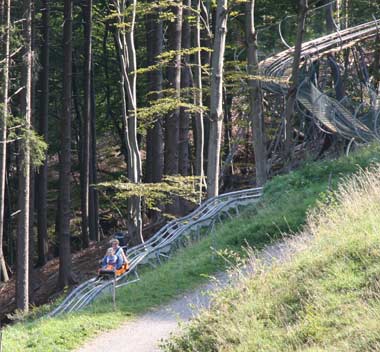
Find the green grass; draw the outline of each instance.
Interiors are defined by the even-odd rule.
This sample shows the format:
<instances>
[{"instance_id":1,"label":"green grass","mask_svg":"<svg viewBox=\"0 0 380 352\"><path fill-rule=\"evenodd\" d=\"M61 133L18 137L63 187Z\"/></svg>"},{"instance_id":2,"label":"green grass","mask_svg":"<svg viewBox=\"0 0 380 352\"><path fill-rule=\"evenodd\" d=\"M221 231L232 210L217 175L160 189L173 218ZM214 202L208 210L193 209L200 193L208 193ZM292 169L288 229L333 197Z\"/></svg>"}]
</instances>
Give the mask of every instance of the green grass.
<instances>
[{"instance_id":1,"label":"green grass","mask_svg":"<svg viewBox=\"0 0 380 352\"><path fill-rule=\"evenodd\" d=\"M305 250L299 252L287 263L276 264L270 269L260 271L256 275L242 279L236 287L227 289L215 298L215 304L210 311L206 311L191 324L183 335L166 343L166 350L171 352L182 351L212 352L235 351L263 351L267 352L294 351L380 351L380 216L380 167L371 172L363 173L341 186L337 194L310 213L304 232L312 236Z\"/></svg>"},{"instance_id":2,"label":"green grass","mask_svg":"<svg viewBox=\"0 0 380 352\"><path fill-rule=\"evenodd\" d=\"M299 170L284 176L276 177L268 183L263 199L259 206L247 208L241 216L231 221L226 221L223 226L218 226L214 235L215 242L209 237L181 252L165 264L155 269L144 269L140 281L117 291L117 308L114 312L110 298L104 298L85 311L57 318L22 322L6 328L3 336L4 352L29 351L66 351L74 349L99 332L114 328L119 322L124 321L152 308L168 302L173 298L199 285L206 280L208 276L226 268L226 263L220 256L214 255L210 249L213 245L217 250L230 249L239 251L246 242L258 249L278 238L285 232L296 231L305 223L307 210L315 205L317 199L325 198L324 192L328 189L330 178L332 187L336 187L339 178L354 172L375 162L380 162L380 146L374 145L348 157L336 160L307 164Z\"/></svg>"}]
</instances>

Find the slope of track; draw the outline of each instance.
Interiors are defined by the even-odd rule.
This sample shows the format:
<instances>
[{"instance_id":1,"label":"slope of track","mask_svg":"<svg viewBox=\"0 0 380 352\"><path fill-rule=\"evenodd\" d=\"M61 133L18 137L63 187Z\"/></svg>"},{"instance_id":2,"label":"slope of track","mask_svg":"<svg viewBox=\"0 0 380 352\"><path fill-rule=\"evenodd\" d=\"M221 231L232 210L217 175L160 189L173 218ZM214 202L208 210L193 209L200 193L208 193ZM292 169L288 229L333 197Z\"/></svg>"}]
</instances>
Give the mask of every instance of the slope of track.
<instances>
[{"instance_id":1,"label":"slope of track","mask_svg":"<svg viewBox=\"0 0 380 352\"><path fill-rule=\"evenodd\" d=\"M4 352L49 351L71 351L102 331L115 329L120 323L164 304L207 281L207 276L226 269L228 263L209 248L214 247L223 254L227 256L230 250L239 251L247 242L256 248L261 248L265 245L281 237L282 233L298 230L305 220L306 211L315 205L316 201L325 197L324 193L329 187L334 188L339 178L365 167L374 162L380 162L380 145L374 145L365 148L347 158L307 164L299 170L283 176L276 177L268 183L259 207L248 207L240 216L216 226L214 236L205 237L173 255L172 259L154 269L147 268L140 273L142 280L134 284L120 288L117 292L117 307L114 311L110 297L102 298L85 310L75 313L47 319L33 320L33 315L29 320L5 328L3 338Z\"/></svg>"},{"instance_id":2,"label":"slope of track","mask_svg":"<svg viewBox=\"0 0 380 352\"><path fill-rule=\"evenodd\" d=\"M117 283L116 288L138 280L137 269L139 265L154 260L160 263L162 255L165 259L174 248L179 248L185 236L190 236L193 232L195 237L200 237L202 228L208 228L211 230L215 222L221 215L226 214L230 215L229 211L232 207L238 213L238 206L255 202L262 196L262 188L253 188L240 191L227 193L210 199L205 202L188 215L170 222L162 228L148 240L144 243L126 250L129 266L128 272L116 278ZM48 316L56 316L63 313L67 313L77 311L83 308L97 298L101 293L110 288L114 284L112 280L105 280L98 277L94 277L74 289L59 306L52 311ZM132 277L134 273L136 278Z\"/></svg>"},{"instance_id":3,"label":"slope of track","mask_svg":"<svg viewBox=\"0 0 380 352\"><path fill-rule=\"evenodd\" d=\"M318 87L307 78L298 86L297 101L313 115L328 131L341 134L345 138L349 139L354 138L364 141L375 139L376 133L358 119L344 106L334 99L326 95L318 89ZM360 42L374 39L378 33L380 20L374 20L369 22L359 25L306 42L302 46L300 66L305 66L322 57L342 50L353 46ZM276 93L286 95L289 85L293 60L294 48L290 48L271 57L259 63L260 74L269 78L263 85L264 88Z\"/></svg>"}]
</instances>

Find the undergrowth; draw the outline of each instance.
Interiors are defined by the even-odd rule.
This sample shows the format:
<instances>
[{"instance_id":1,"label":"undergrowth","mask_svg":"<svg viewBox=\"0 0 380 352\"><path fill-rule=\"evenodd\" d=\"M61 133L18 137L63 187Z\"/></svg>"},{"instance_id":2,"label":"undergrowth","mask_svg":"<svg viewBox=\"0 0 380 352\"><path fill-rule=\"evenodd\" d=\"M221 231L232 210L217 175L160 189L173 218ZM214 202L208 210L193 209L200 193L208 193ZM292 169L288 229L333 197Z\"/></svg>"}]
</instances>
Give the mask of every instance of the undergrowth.
<instances>
[{"instance_id":1,"label":"undergrowth","mask_svg":"<svg viewBox=\"0 0 380 352\"><path fill-rule=\"evenodd\" d=\"M276 263L268 270L259 270L253 275L246 275L235 288L230 288L215 296L211 310L206 310L188 326L186 331L182 336L176 337L166 343L166 350L171 352L182 351L212 352L233 351L376 351L380 351L380 221L378 216L380 209L380 166L368 171L360 172L349 180L342 182L337 192L329 195L310 212L302 234L300 243L303 248L294 255L285 263ZM293 246L297 247L297 237L292 240ZM303 245L305 237L309 239L307 246ZM257 260L252 259L257 267Z\"/></svg>"},{"instance_id":2,"label":"undergrowth","mask_svg":"<svg viewBox=\"0 0 380 352\"><path fill-rule=\"evenodd\" d=\"M51 319L27 320L5 328L3 334L3 352L32 351L69 351L83 344L91 337L102 331L115 328L119 323L150 309L165 303L204 282L208 276L227 268L225 261L215 255L215 251L227 249L238 251L247 243L258 249L282 236L286 232L293 232L299 230L305 222L307 210L316 204L317 199L326 199L328 194L327 190L336 188L339 179L371 164L380 161L380 145L372 145L361 150L347 158L320 162L310 162L300 169L287 175L275 177L266 186L264 196L259 205L248 207L241 215L218 226L213 234L181 251L166 263L156 268L143 270L140 281L117 291L117 306L115 312L109 296L99 300L89 308L81 312Z\"/></svg>"}]
</instances>

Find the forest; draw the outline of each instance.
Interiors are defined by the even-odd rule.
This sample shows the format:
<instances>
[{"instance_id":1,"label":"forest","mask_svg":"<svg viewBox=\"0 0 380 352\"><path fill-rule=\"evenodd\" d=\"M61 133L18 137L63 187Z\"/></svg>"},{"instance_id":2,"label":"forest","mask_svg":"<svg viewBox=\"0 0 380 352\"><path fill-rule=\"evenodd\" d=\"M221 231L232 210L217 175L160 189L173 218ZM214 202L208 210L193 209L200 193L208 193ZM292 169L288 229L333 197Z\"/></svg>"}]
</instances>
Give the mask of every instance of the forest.
<instances>
[{"instance_id":1,"label":"forest","mask_svg":"<svg viewBox=\"0 0 380 352\"><path fill-rule=\"evenodd\" d=\"M380 100L380 23L380 4L375 0L143 0L63 0L0 0L0 217L0 292L11 281L15 288L15 308L26 314L35 300L35 272L52 260L58 261L54 293L79 282L73 273L73 255L103 242L116 232L122 232L129 247L143 243L159 228L171 219L185 215L208 199L230 191L263 186L274 176L291 171L307 159L319 160L327 155L337 156L379 137L377 123ZM331 34L319 47L310 45L301 53L302 43ZM346 29L374 20L358 36ZM288 48L288 56L274 55Z\"/></svg>"}]
</instances>

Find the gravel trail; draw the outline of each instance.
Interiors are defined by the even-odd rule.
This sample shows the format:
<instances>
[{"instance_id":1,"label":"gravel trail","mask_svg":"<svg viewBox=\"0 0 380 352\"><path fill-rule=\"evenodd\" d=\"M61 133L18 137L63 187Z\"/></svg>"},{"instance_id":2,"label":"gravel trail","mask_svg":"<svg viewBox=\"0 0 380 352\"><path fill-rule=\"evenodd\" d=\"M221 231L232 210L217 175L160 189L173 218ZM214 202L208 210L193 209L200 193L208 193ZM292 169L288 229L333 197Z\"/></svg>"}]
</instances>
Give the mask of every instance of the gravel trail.
<instances>
[{"instance_id":1,"label":"gravel trail","mask_svg":"<svg viewBox=\"0 0 380 352\"><path fill-rule=\"evenodd\" d=\"M102 352L111 350L121 352L155 352L160 351L159 344L161 340L169 337L171 332L177 332L181 329L179 323L187 321L196 315L200 309L209 307L211 297L209 293L222 288L231 283L231 278L225 273L219 273L213 281L185 295L181 298L173 301L167 305L156 310L145 314L132 321L127 322L116 329L98 336L76 352ZM296 251L301 250L306 247L309 241L309 237L304 236L296 238L297 237L266 247L258 257L263 262L270 265L275 260L284 261Z\"/></svg>"}]
</instances>

